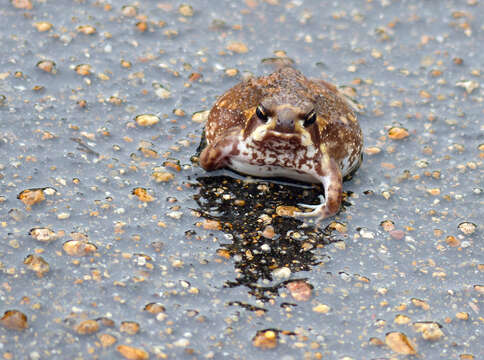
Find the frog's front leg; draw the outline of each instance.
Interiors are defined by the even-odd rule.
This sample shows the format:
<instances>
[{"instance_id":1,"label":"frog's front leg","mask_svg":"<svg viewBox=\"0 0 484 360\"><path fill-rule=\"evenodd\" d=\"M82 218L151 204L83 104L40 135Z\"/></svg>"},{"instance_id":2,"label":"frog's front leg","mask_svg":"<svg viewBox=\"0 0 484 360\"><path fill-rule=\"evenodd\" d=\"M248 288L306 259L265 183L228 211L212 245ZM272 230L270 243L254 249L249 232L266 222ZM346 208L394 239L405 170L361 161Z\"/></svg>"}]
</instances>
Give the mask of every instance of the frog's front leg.
<instances>
[{"instance_id":1,"label":"frog's front leg","mask_svg":"<svg viewBox=\"0 0 484 360\"><path fill-rule=\"evenodd\" d=\"M229 158L234 155L237 155L239 151L237 146L239 139L239 133L235 131L225 136L221 136L214 141L208 144L202 151L200 155L199 162L200 164L205 170L210 171L216 170L225 167L228 163Z\"/></svg>"},{"instance_id":2,"label":"frog's front leg","mask_svg":"<svg viewBox=\"0 0 484 360\"><path fill-rule=\"evenodd\" d=\"M342 174L339 165L333 160L329 160L325 162L325 168L321 170L321 174L320 178L324 188L325 196L320 196L321 204L317 205L313 205L299 204L299 206L307 208L312 208L313 210L309 212L296 212L294 216L317 217L317 222L334 215L339 211L342 200Z\"/></svg>"}]
</instances>

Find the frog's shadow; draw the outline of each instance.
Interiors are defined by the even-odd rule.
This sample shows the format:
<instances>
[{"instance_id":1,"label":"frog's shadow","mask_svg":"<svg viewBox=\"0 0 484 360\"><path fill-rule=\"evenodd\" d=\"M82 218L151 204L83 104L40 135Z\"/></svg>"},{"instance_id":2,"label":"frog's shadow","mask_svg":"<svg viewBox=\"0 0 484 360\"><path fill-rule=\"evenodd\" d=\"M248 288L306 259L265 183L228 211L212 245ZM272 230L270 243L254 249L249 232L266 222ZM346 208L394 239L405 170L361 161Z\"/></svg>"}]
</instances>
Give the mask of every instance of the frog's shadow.
<instances>
[{"instance_id":1,"label":"frog's shadow","mask_svg":"<svg viewBox=\"0 0 484 360\"><path fill-rule=\"evenodd\" d=\"M343 240L345 235L334 232L336 221L326 221L327 227L319 229L296 218L276 216L275 209L281 205L295 206L299 203L308 204L319 200L318 196L323 191L321 187L306 184L290 183L283 179L252 179L238 175L228 170L220 170L212 176L197 177L199 189L194 198L198 205L198 211L203 218L219 221L222 230L231 237L231 242L221 244L221 249L233 258L238 275L234 281L226 281L225 286L232 287L243 285L250 289L250 293L262 300L267 300L278 293L278 289L285 285L287 281L267 287L261 285L262 280L273 281L273 270L283 267L290 269L291 273L309 270L329 257L319 250L331 242ZM344 201L342 206L350 204Z\"/></svg>"}]
</instances>

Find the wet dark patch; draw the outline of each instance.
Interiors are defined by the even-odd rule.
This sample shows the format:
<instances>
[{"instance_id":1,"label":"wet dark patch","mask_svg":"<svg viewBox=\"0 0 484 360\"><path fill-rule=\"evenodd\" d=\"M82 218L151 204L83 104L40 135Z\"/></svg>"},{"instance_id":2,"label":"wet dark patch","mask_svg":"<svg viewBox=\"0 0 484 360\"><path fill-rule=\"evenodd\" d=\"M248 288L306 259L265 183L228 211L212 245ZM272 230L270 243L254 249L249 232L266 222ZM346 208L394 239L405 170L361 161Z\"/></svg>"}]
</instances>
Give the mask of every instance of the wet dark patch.
<instances>
[{"instance_id":1,"label":"wet dark patch","mask_svg":"<svg viewBox=\"0 0 484 360\"><path fill-rule=\"evenodd\" d=\"M283 267L290 269L291 273L307 271L321 263L326 256L318 250L332 242L342 240L344 235L335 232L329 226L319 229L295 218L278 216L275 212L278 205L295 206L300 203L314 203L323 190L318 186L304 188L294 185L282 184L264 180L254 181L245 181L226 176L198 177L200 189L195 197L201 216L207 219L219 221L222 231L231 235L232 242L220 244L222 248L234 259L238 275L235 280L226 280L225 287L247 286L251 294L262 300L266 300L278 295L279 289L289 281L283 281L271 286L260 286L260 280L273 280L273 270ZM273 226L273 237L265 238L262 234L267 225ZM344 205L350 204L344 200Z\"/></svg>"}]
</instances>

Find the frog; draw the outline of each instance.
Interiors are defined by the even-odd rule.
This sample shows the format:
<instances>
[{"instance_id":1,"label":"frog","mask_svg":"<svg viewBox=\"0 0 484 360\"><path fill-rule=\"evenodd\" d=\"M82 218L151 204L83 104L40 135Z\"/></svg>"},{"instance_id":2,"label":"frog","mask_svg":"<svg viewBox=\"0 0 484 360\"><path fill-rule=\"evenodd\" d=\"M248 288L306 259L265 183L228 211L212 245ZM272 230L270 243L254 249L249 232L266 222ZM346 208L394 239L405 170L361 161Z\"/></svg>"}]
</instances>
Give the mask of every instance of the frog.
<instances>
[{"instance_id":1,"label":"frog","mask_svg":"<svg viewBox=\"0 0 484 360\"><path fill-rule=\"evenodd\" d=\"M358 105L341 91L336 85L321 79L309 79L293 66L281 66L268 75L248 78L235 85L218 98L209 113L204 132L206 146L202 150L199 157L199 165L208 172L223 168L229 168L239 173L260 178L284 178L312 184L322 184L324 195L319 195L319 205L297 204L301 208L291 214L295 217L313 217L317 223L338 213L342 202L343 192L343 180L349 177L359 168L362 161L363 135L357 116L359 109Z\"/></svg>"}]
</instances>

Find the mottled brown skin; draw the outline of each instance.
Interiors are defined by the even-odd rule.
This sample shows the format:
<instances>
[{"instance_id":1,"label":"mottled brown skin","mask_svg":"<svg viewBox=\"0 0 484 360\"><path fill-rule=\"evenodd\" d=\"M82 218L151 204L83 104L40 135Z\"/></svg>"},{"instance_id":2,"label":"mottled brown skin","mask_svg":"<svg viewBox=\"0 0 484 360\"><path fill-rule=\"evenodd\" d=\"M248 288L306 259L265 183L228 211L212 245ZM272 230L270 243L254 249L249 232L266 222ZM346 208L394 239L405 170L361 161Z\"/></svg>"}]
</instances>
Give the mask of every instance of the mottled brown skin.
<instances>
[{"instance_id":1,"label":"mottled brown skin","mask_svg":"<svg viewBox=\"0 0 484 360\"><path fill-rule=\"evenodd\" d=\"M240 172L261 177L280 176L316 183L320 181L324 185L326 202L317 206L302 205L315 208L312 212L305 212L296 214L315 216L321 219L337 214L340 206L342 195L342 177L358 169L361 161L362 134L351 102L333 85L321 80L309 80L293 67L283 67L268 76L253 78L238 84L221 96L211 110L205 130L207 145L203 150L200 157L200 165L208 171L228 167Z\"/></svg>"}]
</instances>

